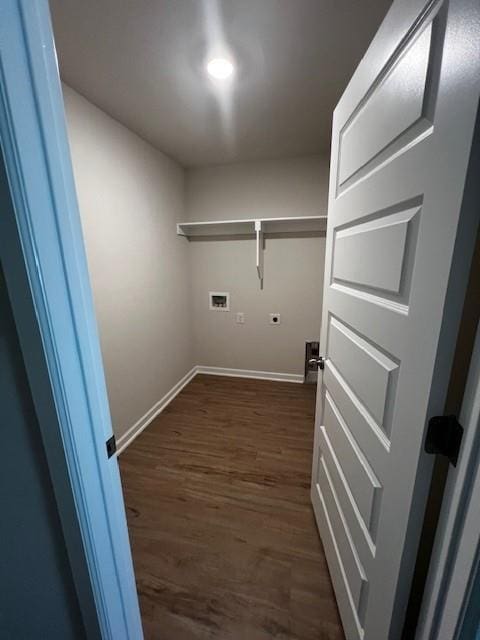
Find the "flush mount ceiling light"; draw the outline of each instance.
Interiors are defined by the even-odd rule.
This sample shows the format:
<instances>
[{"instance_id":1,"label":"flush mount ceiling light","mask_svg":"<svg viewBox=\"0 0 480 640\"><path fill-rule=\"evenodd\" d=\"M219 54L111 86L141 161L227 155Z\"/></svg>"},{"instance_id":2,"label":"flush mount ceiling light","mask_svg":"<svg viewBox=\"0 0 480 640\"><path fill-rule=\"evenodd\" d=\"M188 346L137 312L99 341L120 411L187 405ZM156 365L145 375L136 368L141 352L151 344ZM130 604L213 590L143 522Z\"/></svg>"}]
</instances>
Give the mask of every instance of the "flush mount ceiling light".
<instances>
[{"instance_id":1,"label":"flush mount ceiling light","mask_svg":"<svg viewBox=\"0 0 480 640\"><path fill-rule=\"evenodd\" d=\"M207 64L206 68L208 73L210 77L216 80L226 80L230 78L233 74L235 69L233 63L226 58L212 58Z\"/></svg>"}]
</instances>

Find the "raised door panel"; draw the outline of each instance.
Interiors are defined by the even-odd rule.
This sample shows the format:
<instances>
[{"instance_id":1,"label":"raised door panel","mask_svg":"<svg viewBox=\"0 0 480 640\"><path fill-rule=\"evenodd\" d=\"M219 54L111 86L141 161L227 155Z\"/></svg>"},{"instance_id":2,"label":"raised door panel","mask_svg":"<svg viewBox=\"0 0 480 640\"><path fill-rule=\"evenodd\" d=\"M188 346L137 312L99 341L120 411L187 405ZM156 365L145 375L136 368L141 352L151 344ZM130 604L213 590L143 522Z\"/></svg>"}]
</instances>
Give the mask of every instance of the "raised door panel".
<instances>
[{"instance_id":1,"label":"raised door panel","mask_svg":"<svg viewBox=\"0 0 480 640\"><path fill-rule=\"evenodd\" d=\"M328 537L327 543L336 558L335 574L332 578L340 583L345 595L345 604L349 609L354 623L351 629L357 639L361 639L364 609L368 588L368 580L339 500L325 458L320 449L318 459L316 480L314 490L321 508L317 515L323 522L323 528Z\"/></svg>"},{"instance_id":2,"label":"raised door panel","mask_svg":"<svg viewBox=\"0 0 480 640\"><path fill-rule=\"evenodd\" d=\"M375 459L377 475L381 478L386 471L390 441L383 431L375 421L358 398L349 387L336 368L327 359L323 376L323 383L335 399L336 405L352 433L355 433L355 437L360 449L366 455L367 459Z\"/></svg>"},{"instance_id":3,"label":"raised door panel","mask_svg":"<svg viewBox=\"0 0 480 640\"><path fill-rule=\"evenodd\" d=\"M402 286L405 282L410 261L407 259L409 244L413 241L408 237L413 235L413 220L419 209L415 208L387 215L359 224L352 224L335 231L332 279L367 290L374 289L389 293L398 298L402 292Z\"/></svg>"},{"instance_id":4,"label":"raised door panel","mask_svg":"<svg viewBox=\"0 0 480 640\"><path fill-rule=\"evenodd\" d=\"M381 492L381 485L370 464L360 448L349 428L341 415L330 394L326 392L325 399L324 420L325 428L329 440L339 462L345 483L351 493L354 502L365 527L372 539L374 538L376 520Z\"/></svg>"},{"instance_id":5,"label":"raised door panel","mask_svg":"<svg viewBox=\"0 0 480 640\"><path fill-rule=\"evenodd\" d=\"M352 114L340 133L339 150L338 183L339 187L377 157L380 152L423 117L432 30L429 24L425 29L409 41L407 45L400 48L397 55L390 60Z\"/></svg>"},{"instance_id":6,"label":"raised door panel","mask_svg":"<svg viewBox=\"0 0 480 640\"><path fill-rule=\"evenodd\" d=\"M389 416L386 411L393 403L394 386L398 369L398 363L377 348L371 341L364 338L337 318L330 316L326 355L358 398L379 426L388 434L390 426Z\"/></svg>"}]
</instances>

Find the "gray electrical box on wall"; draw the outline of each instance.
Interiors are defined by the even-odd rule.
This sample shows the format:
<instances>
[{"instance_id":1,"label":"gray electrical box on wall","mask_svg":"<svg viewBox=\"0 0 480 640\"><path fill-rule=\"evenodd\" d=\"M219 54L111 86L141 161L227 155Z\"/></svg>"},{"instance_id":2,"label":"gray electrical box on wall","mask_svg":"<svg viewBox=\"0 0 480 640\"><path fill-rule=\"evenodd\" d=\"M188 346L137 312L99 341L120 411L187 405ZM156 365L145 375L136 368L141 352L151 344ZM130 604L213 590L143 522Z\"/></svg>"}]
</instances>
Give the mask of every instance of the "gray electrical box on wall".
<instances>
[{"instance_id":1,"label":"gray electrical box on wall","mask_svg":"<svg viewBox=\"0 0 480 640\"><path fill-rule=\"evenodd\" d=\"M230 294L227 292L217 292L209 291L209 309L219 311L230 311Z\"/></svg>"}]
</instances>

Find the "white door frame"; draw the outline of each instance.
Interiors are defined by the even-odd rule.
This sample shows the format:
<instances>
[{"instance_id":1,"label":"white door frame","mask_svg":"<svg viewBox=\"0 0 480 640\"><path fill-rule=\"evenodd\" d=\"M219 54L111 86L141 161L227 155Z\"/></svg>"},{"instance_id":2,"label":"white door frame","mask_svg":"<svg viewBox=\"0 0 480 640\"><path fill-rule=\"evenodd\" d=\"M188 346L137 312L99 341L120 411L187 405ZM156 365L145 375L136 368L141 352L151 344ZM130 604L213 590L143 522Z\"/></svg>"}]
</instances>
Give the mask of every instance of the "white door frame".
<instances>
[{"instance_id":1,"label":"white door frame","mask_svg":"<svg viewBox=\"0 0 480 640\"><path fill-rule=\"evenodd\" d=\"M458 469L450 471L442 505L442 509L432 556L422 611L416 635L416 640L456 640L461 637L463 623L469 598L476 574L479 570L480 535L480 334L479 326L471 361L466 387L458 422L465 428Z\"/></svg>"},{"instance_id":2,"label":"white door frame","mask_svg":"<svg viewBox=\"0 0 480 640\"><path fill-rule=\"evenodd\" d=\"M88 637L139 640L143 637L122 493L116 457L107 458L105 443L112 433L103 369L66 132L64 108L47 0L2 0L0 7L0 130L2 149L12 208L0 213L0 255L42 436L74 579Z\"/></svg>"}]
</instances>

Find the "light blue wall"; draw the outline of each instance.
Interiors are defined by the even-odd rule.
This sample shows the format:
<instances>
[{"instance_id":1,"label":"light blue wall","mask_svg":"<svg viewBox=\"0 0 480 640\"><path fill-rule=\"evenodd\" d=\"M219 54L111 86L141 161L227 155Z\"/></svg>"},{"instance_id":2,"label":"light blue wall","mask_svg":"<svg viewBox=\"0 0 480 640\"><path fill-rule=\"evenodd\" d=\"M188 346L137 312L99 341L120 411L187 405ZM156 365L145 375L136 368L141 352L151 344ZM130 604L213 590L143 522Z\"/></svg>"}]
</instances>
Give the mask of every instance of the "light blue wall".
<instances>
[{"instance_id":1,"label":"light blue wall","mask_svg":"<svg viewBox=\"0 0 480 640\"><path fill-rule=\"evenodd\" d=\"M25 428L36 434L38 422L65 539L59 538L59 529L42 456L35 448L28 460L9 461L9 474L17 473L24 491L37 482L37 496L22 497L31 510L25 524L24 557L30 543L45 559L29 554L39 564L27 573L28 561L18 558L19 579L13 576L9 589L19 591L6 597L9 606L24 599L23 606L15 605L25 625L47 624L47 616L63 626L58 633L36 627L34 640L69 639L78 632L78 613L66 567L66 547L88 639L140 640L143 636L117 458L108 459L105 444L112 432L102 364L65 127L65 114L47 0L0 0L0 137L8 184L0 172L0 259L5 277L37 419L19 403ZM24 589L35 572L35 591L29 599L19 585ZM7 455L3 440L0 445L1 463ZM15 481L7 474L11 492L17 490ZM11 384L12 394L18 394L15 378ZM5 523L5 515L0 509L0 527ZM3 607L5 625L8 606ZM20 554L19 544L11 551ZM0 546L0 557L7 545ZM26 637L15 633L15 640Z\"/></svg>"},{"instance_id":2,"label":"light blue wall","mask_svg":"<svg viewBox=\"0 0 480 640\"><path fill-rule=\"evenodd\" d=\"M42 443L7 293L0 262L0 506L0 639L5 640L69 640L86 638L77 601Z\"/></svg>"}]
</instances>

